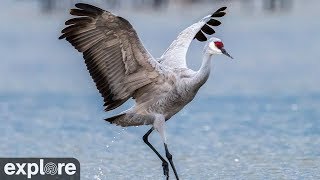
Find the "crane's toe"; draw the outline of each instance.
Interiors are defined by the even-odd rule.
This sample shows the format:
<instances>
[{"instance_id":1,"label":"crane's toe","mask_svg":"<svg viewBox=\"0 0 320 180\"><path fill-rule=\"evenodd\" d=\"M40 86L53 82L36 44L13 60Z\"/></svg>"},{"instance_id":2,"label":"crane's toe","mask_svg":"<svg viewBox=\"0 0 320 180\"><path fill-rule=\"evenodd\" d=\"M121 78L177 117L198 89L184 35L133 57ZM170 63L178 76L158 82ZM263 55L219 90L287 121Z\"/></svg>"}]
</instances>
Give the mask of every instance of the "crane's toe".
<instances>
[{"instance_id":1,"label":"crane's toe","mask_svg":"<svg viewBox=\"0 0 320 180\"><path fill-rule=\"evenodd\" d=\"M164 175L168 178L169 178L169 167L167 162L163 162L162 164L163 170Z\"/></svg>"}]
</instances>

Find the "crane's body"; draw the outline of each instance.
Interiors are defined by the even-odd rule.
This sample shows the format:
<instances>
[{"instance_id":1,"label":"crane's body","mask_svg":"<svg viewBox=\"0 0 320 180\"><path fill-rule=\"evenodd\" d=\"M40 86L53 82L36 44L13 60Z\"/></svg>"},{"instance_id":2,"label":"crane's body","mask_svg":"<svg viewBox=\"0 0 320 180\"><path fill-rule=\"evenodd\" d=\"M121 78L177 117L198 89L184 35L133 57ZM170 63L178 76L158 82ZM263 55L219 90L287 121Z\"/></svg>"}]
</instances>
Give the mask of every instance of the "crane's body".
<instances>
[{"instance_id":1,"label":"crane's body","mask_svg":"<svg viewBox=\"0 0 320 180\"><path fill-rule=\"evenodd\" d=\"M146 125L153 124L154 120L154 115L161 115L167 120L177 113L187 104L192 101L198 90L201 86L207 79L204 79L195 84L194 78L197 73L189 69L175 69L163 75L162 79L157 85L156 83L145 86L134 93L133 97L134 95L136 104L128 110L122 113L114 119L113 118L111 122L122 126L131 126Z\"/></svg>"},{"instance_id":2,"label":"crane's body","mask_svg":"<svg viewBox=\"0 0 320 180\"><path fill-rule=\"evenodd\" d=\"M189 46L193 39L206 42L207 38L203 33L211 35L215 32L210 26L219 26L221 23L213 18L224 16L226 7L223 7L182 31L161 57L157 60L144 48L136 32L130 23L125 19L102 9L88 4L79 3L75 6L79 9L71 9L70 14L78 17L68 20L65 24L69 26L62 30L62 34L59 39L65 38L80 52L82 52L88 70L104 100L105 111L112 110L120 106L132 97L135 101L135 105L129 109L115 116L105 119L108 122L125 127L129 126L152 125L152 128L143 136L143 140L157 155L161 159L164 172L168 180L169 174L168 163L148 141L148 136L153 130L157 130L162 138L165 147L166 155L177 179L179 178L172 160L172 156L168 150L165 133L165 122L178 112L186 105L192 101L199 89L207 80L209 76L211 67L211 57L215 54L224 54L231 57L225 50L220 39L216 38L211 38L205 47L202 64L198 71L194 71L188 68L186 62L186 54Z\"/></svg>"}]
</instances>

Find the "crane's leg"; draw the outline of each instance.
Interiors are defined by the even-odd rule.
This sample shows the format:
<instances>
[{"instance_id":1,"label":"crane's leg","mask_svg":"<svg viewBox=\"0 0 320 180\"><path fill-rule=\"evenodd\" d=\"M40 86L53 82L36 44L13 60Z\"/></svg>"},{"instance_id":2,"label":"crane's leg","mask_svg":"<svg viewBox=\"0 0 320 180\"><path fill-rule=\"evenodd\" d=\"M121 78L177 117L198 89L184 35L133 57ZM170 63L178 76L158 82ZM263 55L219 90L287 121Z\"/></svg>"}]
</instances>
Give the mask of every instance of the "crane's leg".
<instances>
[{"instance_id":1,"label":"crane's leg","mask_svg":"<svg viewBox=\"0 0 320 180\"><path fill-rule=\"evenodd\" d=\"M174 164L172 160L172 156L169 151L167 146L167 142L165 134L165 117L162 115L158 114L155 116L155 120L153 124L154 128L158 131L164 143L165 150L167 159L168 159L171 166L174 172L176 179L179 180L179 178L175 168Z\"/></svg>"},{"instance_id":2,"label":"crane's leg","mask_svg":"<svg viewBox=\"0 0 320 180\"><path fill-rule=\"evenodd\" d=\"M148 140L148 137L154 129L153 126L143 137L143 141L152 149L155 154L156 152L156 155L160 158L162 162L163 172L167 179L168 180L169 178L169 169L167 161L160 155L156 149L152 146Z\"/></svg>"},{"instance_id":3,"label":"crane's leg","mask_svg":"<svg viewBox=\"0 0 320 180\"><path fill-rule=\"evenodd\" d=\"M172 160L172 156L169 151L166 143L164 143L165 150L167 159L168 159L171 166L174 172L176 179L179 180L179 178L175 168L174 164Z\"/></svg>"}]
</instances>

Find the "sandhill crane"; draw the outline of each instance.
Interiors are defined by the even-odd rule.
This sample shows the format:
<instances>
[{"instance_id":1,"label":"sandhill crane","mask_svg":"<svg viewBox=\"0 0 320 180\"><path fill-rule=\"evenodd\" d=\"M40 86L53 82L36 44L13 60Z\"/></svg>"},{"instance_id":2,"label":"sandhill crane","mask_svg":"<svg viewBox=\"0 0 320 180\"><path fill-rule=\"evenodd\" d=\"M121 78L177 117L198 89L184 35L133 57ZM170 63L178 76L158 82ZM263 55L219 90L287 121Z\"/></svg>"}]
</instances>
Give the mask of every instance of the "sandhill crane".
<instances>
[{"instance_id":1,"label":"sandhill crane","mask_svg":"<svg viewBox=\"0 0 320 180\"><path fill-rule=\"evenodd\" d=\"M163 172L167 179L169 179L169 168L168 163L148 141L148 137L153 130L157 130L163 140L166 156L169 162L175 175L176 179L179 179L170 153L168 149L165 131L165 122L178 112L193 99L200 87L207 81L210 71L211 56L217 54L224 54L232 58L226 51L223 44L220 39L212 37L205 46L202 64L198 71L194 71L188 68L186 64L186 54L189 46L193 39L201 41L206 41L207 39L204 33L211 35L216 32L209 26L218 26L222 23L215 19L224 16L226 7L223 7L182 31L165 52L160 59L156 59L145 49L132 25L125 19L102 9L88 4L78 3L75 9L70 9L70 14L78 17L65 21L67 27L62 30L62 34L59 39L65 38L68 41L80 52L82 52L88 70L104 100L105 111L112 110L120 106L130 98L135 99L135 105L129 109L115 116L105 119L108 122L125 127L129 126L152 125L151 129L143 136L143 140L154 152L162 160Z\"/></svg>"}]
</instances>

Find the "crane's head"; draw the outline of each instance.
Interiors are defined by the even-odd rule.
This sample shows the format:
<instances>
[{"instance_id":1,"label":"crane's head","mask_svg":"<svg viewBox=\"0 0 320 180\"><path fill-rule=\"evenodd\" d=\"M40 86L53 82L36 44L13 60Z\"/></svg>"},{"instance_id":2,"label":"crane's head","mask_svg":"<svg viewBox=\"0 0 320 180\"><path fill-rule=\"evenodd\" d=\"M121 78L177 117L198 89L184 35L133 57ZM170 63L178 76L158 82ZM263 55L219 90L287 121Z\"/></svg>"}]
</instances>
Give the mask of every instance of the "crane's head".
<instances>
[{"instance_id":1,"label":"crane's head","mask_svg":"<svg viewBox=\"0 0 320 180\"><path fill-rule=\"evenodd\" d=\"M224 45L220 39L214 37L210 39L208 43L208 47L207 49L208 53L213 54L223 54L233 59L233 57L224 49Z\"/></svg>"}]
</instances>

